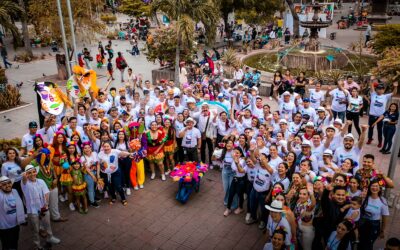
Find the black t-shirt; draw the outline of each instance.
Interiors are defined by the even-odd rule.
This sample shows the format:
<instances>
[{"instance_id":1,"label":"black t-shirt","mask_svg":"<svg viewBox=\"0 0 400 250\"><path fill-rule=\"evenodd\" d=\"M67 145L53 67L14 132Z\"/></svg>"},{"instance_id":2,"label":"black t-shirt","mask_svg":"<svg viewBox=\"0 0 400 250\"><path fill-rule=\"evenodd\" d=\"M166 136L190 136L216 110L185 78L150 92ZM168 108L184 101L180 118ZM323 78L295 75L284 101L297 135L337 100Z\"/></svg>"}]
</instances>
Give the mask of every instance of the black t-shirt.
<instances>
[{"instance_id":1,"label":"black t-shirt","mask_svg":"<svg viewBox=\"0 0 400 250\"><path fill-rule=\"evenodd\" d=\"M399 117L399 113L398 112L396 113L390 114L389 111L385 111L384 116L384 123L387 125L393 125L393 126L396 124L387 124L387 120L391 121L389 122L394 122L398 121Z\"/></svg>"}]
</instances>

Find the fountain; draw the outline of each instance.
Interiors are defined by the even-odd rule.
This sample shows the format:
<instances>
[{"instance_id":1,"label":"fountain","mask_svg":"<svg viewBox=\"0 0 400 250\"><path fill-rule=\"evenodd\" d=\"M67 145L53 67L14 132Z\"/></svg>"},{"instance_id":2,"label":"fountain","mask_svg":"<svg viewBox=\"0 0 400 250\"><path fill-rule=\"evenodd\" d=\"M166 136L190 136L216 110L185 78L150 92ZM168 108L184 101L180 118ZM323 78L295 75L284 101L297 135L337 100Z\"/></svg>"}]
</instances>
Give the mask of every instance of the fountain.
<instances>
[{"instance_id":1,"label":"fountain","mask_svg":"<svg viewBox=\"0 0 400 250\"><path fill-rule=\"evenodd\" d=\"M317 3L316 3L310 6L314 9L314 14L312 18L312 21L301 21L300 24L303 28L309 28L311 32L309 38L308 42L305 45L305 51L316 52L320 51L319 50L319 46L320 44L318 40L318 30L322 28L326 28L331 25L332 21L324 21L320 20L319 16L319 12L321 8L319 4Z\"/></svg>"}]
</instances>

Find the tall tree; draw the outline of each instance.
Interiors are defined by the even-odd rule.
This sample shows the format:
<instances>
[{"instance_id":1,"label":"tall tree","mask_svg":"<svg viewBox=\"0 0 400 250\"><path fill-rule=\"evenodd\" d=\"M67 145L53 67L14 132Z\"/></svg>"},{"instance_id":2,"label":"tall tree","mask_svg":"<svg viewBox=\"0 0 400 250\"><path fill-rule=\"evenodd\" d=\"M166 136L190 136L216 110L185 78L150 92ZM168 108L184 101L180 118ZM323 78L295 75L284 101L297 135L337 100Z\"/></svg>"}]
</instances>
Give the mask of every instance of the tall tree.
<instances>
[{"instance_id":1,"label":"tall tree","mask_svg":"<svg viewBox=\"0 0 400 250\"><path fill-rule=\"evenodd\" d=\"M0 3L0 26L1 26L7 31L11 32L14 38L14 39L19 40L19 34L18 29L15 25L13 21L13 18L19 16L23 11L23 9L15 3L10 0L1 0Z\"/></svg>"},{"instance_id":2,"label":"tall tree","mask_svg":"<svg viewBox=\"0 0 400 250\"><path fill-rule=\"evenodd\" d=\"M175 61L175 81L179 83L179 72L180 52L182 48L182 45L190 45L190 37L192 37L196 23L200 22L204 25L205 31L206 42L209 43L215 39L216 33L216 28L218 23L219 15L218 10L215 6L215 2L212 0L154 0L152 3L152 13L160 11L166 14L171 21L175 21L177 32L177 43Z\"/></svg>"},{"instance_id":3,"label":"tall tree","mask_svg":"<svg viewBox=\"0 0 400 250\"><path fill-rule=\"evenodd\" d=\"M33 55L32 48L30 42L28 27L27 21L28 21L27 13L24 0L18 0L20 6L23 10L21 17L22 32L24 44L25 52L26 52L28 56L32 57Z\"/></svg>"},{"instance_id":4,"label":"tall tree","mask_svg":"<svg viewBox=\"0 0 400 250\"><path fill-rule=\"evenodd\" d=\"M101 10L104 5L104 1L100 0L71 0L71 5L73 16L75 31L77 39L86 42L90 42L96 35L96 34L104 32L104 24L99 19L94 18L95 10ZM60 25L57 8L57 4L55 0L50 1L48 0L35 0L29 2L29 15L32 23L35 27L35 30L37 34L43 37L51 37L52 39L61 40ZM67 37L70 33L70 28L68 20L68 16L67 7L65 1L62 1L62 9L64 17L64 25L66 29Z\"/></svg>"},{"instance_id":5,"label":"tall tree","mask_svg":"<svg viewBox=\"0 0 400 250\"><path fill-rule=\"evenodd\" d=\"M295 12L294 4L292 0L285 0L288 6L293 17L293 32L294 36L295 36L299 37L300 35L299 28L300 20L298 15L296 11Z\"/></svg>"},{"instance_id":6,"label":"tall tree","mask_svg":"<svg viewBox=\"0 0 400 250\"><path fill-rule=\"evenodd\" d=\"M150 14L150 8L151 10L150 4L148 4L144 2L141 0L122 0L119 9L119 11L130 16L136 16L134 17L141 16L143 13L145 16L149 16Z\"/></svg>"}]
</instances>

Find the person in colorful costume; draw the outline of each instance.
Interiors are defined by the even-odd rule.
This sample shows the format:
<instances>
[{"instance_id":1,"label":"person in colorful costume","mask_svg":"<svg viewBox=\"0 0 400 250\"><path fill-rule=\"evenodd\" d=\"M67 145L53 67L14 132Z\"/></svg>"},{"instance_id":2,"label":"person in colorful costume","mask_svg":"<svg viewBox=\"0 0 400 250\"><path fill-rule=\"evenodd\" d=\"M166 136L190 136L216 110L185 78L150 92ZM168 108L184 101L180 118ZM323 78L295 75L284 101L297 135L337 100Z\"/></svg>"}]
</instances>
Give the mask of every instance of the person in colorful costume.
<instances>
[{"instance_id":1,"label":"person in colorful costume","mask_svg":"<svg viewBox=\"0 0 400 250\"><path fill-rule=\"evenodd\" d=\"M66 188L68 196L68 199L69 207L71 211L75 211L75 207L73 203L72 187L73 179L71 173L72 169L71 164L72 163L80 159L80 155L77 152L76 146L77 147L76 143L72 141L67 144L67 156L66 161L65 161L61 163L60 161L62 168L62 170L60 178L61 185Z\"/></svg>"},{"instance_id":2,"label":"person in colorful costume","mask_svg":"<svg viewBox=\"0 0 400 250\"><path fill-rule=\"evenodd\" d=\"M168 175L173 169L175 165L174 155L177 150L176 133L175 129L172 125L172 120L168 117L164 119L164 132L167 136L168 138L164 145L164 153L166 157L166 164L167 172L164 174Z\"/></svg>"},{"instance_id":3,"label":"person in colorful costume","mask_svg":"<svg viewBox=\"0 0 400 250\"><path fill-rule=\"evenodd\" d=\"M67 149L66 146L67 140L64 134L60 131L59 131L55 133L53 138L53 142L48 148L50 151L50 160L52 163L57 180L59 180L61 175L62 169L61 165L61 161L66 157L66 153ZM62 202L66 201L64 197L61 193L61 186L59 181L57 183L58 190L60 191L59 198L59 200Z\"/></svg>"},{"instance_id":4,"label":"person in colorful costume","mask_svg":"<svg viewBox=\"0 0 400 250\"><path fill-rule=\"evenodd\" d=\"M164 182L166 179L164 172L164 163L163 165L164 157L164 145L168 138L163 129L158 127L157 123L154 120L150 125L150 130L146 131L147 145L148 147L146 159L149 161L151 172L152 172L151 177L152 181L155 177L155 171L154 166L156 163L160 170L161 174L161 178Z\"/></svg>"},{"instance_id":5,"label":"person in colorful costume","mask_svg":"<svg viewBox=\"0 0 400 250\"><path fill-rule=\"evenodd\" d=\"M130 175L130 179L135 190L138 190L138 188L144 188L145 175L144 166L144 162L143 158L146 157L147 149L147 137L143 132L144 128L144 124L137 122L131 122L128 127L130 134L130 143L129 145L134 155L132 159Z\"/></svg>"},{"instance_id":6,"label":"person in colorful costume","mask_svg":"<svg viewBox=\"0 0 400 250\"><path fill-rule=\"evenodd\" d=\"M81 166L79 159L78 159L72 163L72 169L71 174L73 179L72 186L72 190L75 201L80 213L83 214L87 214L88 212L88 205L86 195L86 189L87 185L85 181L84 180L84 171ZM81 204L82 202L82 206L81 208Z\"/></svg>"}]
</instances>

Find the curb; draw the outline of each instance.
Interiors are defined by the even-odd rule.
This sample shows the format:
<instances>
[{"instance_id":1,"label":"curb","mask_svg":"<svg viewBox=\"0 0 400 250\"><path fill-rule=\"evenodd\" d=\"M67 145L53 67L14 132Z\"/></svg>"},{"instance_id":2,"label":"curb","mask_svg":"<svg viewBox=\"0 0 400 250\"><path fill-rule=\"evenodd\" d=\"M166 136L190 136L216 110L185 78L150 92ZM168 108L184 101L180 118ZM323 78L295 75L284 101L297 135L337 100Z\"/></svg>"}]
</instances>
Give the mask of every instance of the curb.
<instances>
[{"instance_id":1,"label":"curb","mask_svg":"<svg viewBox=\"0 0 400 250\"><path fill-rule=\"evenodd\" d=\"M18 110L29 106L33 104L34 103L27 103L29 104L24 104L24 105L9 109L8 110L0 111L0 114L3 114L9 112Z\"/></svg>"}]
</instances>

